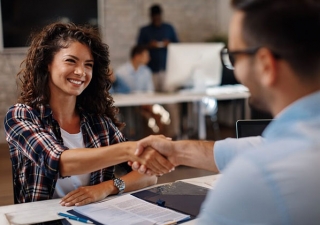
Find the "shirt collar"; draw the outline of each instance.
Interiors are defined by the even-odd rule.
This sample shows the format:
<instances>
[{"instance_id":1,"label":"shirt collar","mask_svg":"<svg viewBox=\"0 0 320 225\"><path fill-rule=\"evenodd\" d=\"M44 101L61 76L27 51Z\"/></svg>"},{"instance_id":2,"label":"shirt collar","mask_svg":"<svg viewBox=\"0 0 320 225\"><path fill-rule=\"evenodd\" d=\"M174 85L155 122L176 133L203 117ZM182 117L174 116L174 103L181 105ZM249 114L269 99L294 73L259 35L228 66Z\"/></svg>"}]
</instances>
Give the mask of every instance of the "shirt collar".
<instances>
[{"instance_id":1,"label":"shirt collar","mask_svg":"<svg viewBox=\"0 0 320 225\"><path fill-rule=\"evenodd\" d=\"M131 73L135 73L139 71L142 66L143 65L138 66L137 70L136 71L134 67L133 66L133 65L131 61L128 62L128 66L129 68Z\"/></svg>"},{"instance_id":2,"label":"shirt collar","mask_svg":"<svg viewBox=\"0 0 320 225\"><path fill-rule=\"evenodd\" d=\"M40 116L41 120L44 119L45 119L52 116L52 110L49 104L43 105L45 104L41 104L39 107L40 112ZM81 122L86 122L88 120L88 116L84 109L80 106L76 106L78 111L79 111L80 117Z\"/></svg>"},{"instance_id":3,"label":"shirt collar","mask_svg":"<svg viewBox=\"0 0 320 225\"><path fill-rule=\"evenodd\" d=\"M285 132L284 129L286 130L294 123L298 121L304 121L309 120L312 118L317 118L320 114L320 104L318 104L320 101L320 90L311 94L301 98L288 106L278 114L275 118L266 129L263 133L264 138L268 138L277 137L281 132Z\"/></svg>"}]
</instances>

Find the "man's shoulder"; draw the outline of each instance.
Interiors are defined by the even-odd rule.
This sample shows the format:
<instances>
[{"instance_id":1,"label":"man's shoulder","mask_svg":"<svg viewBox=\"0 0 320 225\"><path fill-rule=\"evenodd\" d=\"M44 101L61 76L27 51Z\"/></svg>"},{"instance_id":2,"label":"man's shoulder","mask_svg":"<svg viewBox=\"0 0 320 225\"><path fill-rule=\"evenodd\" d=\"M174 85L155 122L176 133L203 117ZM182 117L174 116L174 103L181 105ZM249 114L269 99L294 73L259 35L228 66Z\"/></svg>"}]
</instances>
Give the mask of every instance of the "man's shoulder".
<instances>
[{"instance_id":1,"label":"man's shoulder","mask_svg":"<svg viewBox=\"0 0 320 225\"><path fill-rule=\"evenodd\" d=\"M245 158L251 161L257 162L258 161L261 163L274 162L280 160L284 160L295 154L306 153L301 151L301 149L305 149L311 147L309 144L304 141L304 139L296 139L288 137L283 137L283 138L275 140L265 140L260 146L256 146L252 151L245 152L244 154L241 154L241 157Z\"/></svg>"},{"instance_id":2,"label":"man's shoulder","mask_svg":"<svg viewBox=\"0 0 320 225\"><path fill-rule=\"evenodd\" d=\"M236 171L245 164L253 170L257 171L258 174L266 179L272 178L273 179L282 182L284 177L289 178L295 174L298 176L308 171L316 169L320 171L320 164L318 164L317 160L320 156L320 152L315 149L320 149L320 142L306 143L305 141L291 138L285 138L281 140L275 140L269 143L264 144L256 149L243 153L230 164L231 169Z\"/></svg>"},{"instance_id":3,"label":"man's shoulder","mask_svg":"<svg viewBox=\"0 0 320 225\"><path fill-rule=\"evenodd\" d=\"M143 71L143 72L148 74L149 76L149 74L152 75L152 72L150 68L146 65L141 65L139 69L139 70Z\"/></svg>"},{"instance_id":4,"label":"man's shoulder","mask_svg":"<svg viewBox=\"0 0 320 225\"><path fill-rule=\"evenodd\" d=\"M143 26L140 28L141 33L143 31L144 31L148 30L152 28L152 25L150 24L147 25Z\"/></svg>"},{"instance_id":5,"label":"man's shoulder","mask_svg":"<svg viewBox=\"0 0 320 225\"><path fill-rule=\"evenodd\" d=\"M163 22L161 25L161 27L167 28L174 29L173 25L172 24L167 22ZM153 25L152 24L148 24L148 25L143 26L139 29L142 31L149 30L153 28Z\"/></svg>"},{"instance_id":6,"label":"man's shoulder","mask_svg":"<svg viewBox=\"0 0 320 225\"><path fill-rule=\"evenodd\" d=\"M162 26L166 29L174 30L173 24L172 26L170 23L165 22L161 24L163 25Z\"/></svg>"},{"instance_id":7,"label":"man's shoulder","mask_svg":"<svg viewBox=\"0 0 320 225\"><path fill-rule=\"evenodd\" d=\"M163 22L162 24L163 26L173 28L173 24L172 26L171 24L167 22Z\"/></svg>"}]
</instances>

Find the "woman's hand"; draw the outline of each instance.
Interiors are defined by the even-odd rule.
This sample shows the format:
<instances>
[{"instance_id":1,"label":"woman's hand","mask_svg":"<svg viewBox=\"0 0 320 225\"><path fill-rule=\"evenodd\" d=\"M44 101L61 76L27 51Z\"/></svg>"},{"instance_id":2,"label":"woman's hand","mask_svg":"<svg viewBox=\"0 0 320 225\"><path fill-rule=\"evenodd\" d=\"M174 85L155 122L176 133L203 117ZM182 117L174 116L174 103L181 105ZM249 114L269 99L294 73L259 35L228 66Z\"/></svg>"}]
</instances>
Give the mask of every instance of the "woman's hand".
<instances>
[{"instance_id":1,"label":"woman's hand","mask_svg":"<svg viewBox=\"0 0 320 225\"><path fill-rule=\"evenodd\" d=\"M109 195L111 194L113 186L113 182L111 181L108 181L92 186L84 186L72 191L62 198L61 202L59 203L63 206L80 206L99 201L105 198ZM109 182L112 186L108 185L111 188L106 188L107 184L109 184Z\"/></svg>"}]
</instances>

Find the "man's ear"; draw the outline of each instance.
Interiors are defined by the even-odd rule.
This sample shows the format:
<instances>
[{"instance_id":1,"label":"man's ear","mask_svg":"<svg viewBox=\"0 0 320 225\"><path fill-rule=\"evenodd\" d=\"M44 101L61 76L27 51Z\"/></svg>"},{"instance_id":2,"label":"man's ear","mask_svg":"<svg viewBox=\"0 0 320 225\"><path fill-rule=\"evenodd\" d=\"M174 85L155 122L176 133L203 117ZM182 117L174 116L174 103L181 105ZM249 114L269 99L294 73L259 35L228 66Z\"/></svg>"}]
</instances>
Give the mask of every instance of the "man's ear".
<instances>
[{"instance_id":1,"label":"man's ear","mask_svg":"<svg viewBox=\"0 0 320 225\"><path fill-rule=\"evenodd\" d=\"M256 54L256 63L259 74L261 80L261 84L267 86L271 86L275 84L277 80L277 62L273 54L269 49L265 48L260 48Z\"/></svg>"}]
</instances>

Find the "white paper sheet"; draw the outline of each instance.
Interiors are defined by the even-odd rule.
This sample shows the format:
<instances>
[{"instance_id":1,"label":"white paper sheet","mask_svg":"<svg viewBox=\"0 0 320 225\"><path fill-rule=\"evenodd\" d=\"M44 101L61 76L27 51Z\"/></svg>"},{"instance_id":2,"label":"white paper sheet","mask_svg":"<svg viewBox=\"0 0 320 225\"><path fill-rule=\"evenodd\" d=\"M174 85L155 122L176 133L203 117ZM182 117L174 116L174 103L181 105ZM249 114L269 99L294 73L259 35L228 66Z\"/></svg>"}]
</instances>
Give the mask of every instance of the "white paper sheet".
<instances>
[{"instance_id":1,"label":"white paper sheet","mask_svg":"<svg viewBox=\"0 0 320 225\"><path fill-rule=\"evenodd\" d=\"M121 225L125 224L132 225L138 225L165 224L169 224L175 221L179 221L184 220L190 218L190 216L185 214L179 213L169 209L158 206L135 197L128 194L111 200L74 208L75 211L91 218L103 224L112 225Z\"/></svg>"}]
</instances>

